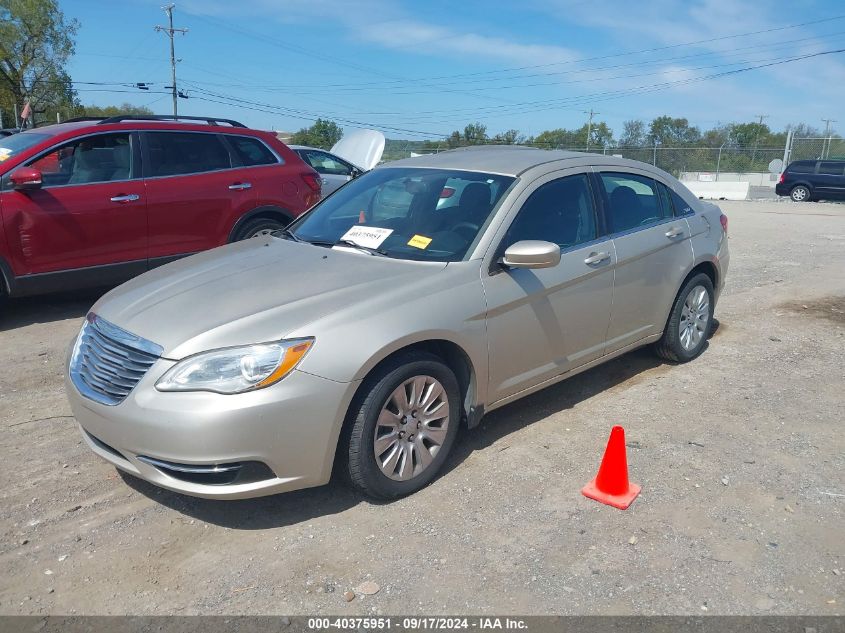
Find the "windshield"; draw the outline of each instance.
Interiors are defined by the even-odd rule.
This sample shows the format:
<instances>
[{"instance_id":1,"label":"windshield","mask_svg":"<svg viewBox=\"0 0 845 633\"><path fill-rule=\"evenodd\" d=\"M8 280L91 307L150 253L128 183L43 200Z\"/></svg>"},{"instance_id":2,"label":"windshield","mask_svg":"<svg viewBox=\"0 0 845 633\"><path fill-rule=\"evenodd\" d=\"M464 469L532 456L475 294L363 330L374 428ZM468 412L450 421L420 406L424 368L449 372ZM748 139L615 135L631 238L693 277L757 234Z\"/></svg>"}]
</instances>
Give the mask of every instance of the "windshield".
<instances>
[{"instance_id":1,"label":"windshield","mask_svg":"<svg viewBox=\"0 0 845 633\"><path fill-rule=\"evenodd\" d=\"M291 226L288 232L293 238L325 246L358 246L369 249L373 253L396 258L435 261L457 261L463 258L503 194L515 179L511 177L464 171L414 168L383 168L368 173L344 186Z\"/></svg>"},{"instance_id":2,"label":"windshield","mask_svg":"<svg viewBox=\"0 0 845 633\"><path fill-rule=\"evenodd\" d=\"M0 162L3 162L16 154L33 146L50 137L50 135L34 133L17 133L6 137L0 138Z\"/></svg>"}]
</instances>

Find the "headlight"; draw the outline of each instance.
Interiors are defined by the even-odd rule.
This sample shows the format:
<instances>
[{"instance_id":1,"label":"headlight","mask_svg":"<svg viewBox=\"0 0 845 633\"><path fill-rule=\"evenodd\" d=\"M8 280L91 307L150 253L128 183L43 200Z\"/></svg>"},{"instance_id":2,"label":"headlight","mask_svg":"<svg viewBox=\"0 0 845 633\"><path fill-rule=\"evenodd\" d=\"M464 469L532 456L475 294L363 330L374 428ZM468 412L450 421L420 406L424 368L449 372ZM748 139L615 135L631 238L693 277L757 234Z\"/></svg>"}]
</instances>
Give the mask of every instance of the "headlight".
<instances>
[{"instance_id":1,"label":"headlight","mask_svg":"<svg viewBox=\"0 0 845 633\"><path fill-rule=\"evenodd\" d=\"M313 344L314 338L307 338L222 349L200 353L182 360L166 372L155 385L159 391L208 391L224 394L234 394L264 388L281 380L302 360Z\"/></svg>"}]
</instances>

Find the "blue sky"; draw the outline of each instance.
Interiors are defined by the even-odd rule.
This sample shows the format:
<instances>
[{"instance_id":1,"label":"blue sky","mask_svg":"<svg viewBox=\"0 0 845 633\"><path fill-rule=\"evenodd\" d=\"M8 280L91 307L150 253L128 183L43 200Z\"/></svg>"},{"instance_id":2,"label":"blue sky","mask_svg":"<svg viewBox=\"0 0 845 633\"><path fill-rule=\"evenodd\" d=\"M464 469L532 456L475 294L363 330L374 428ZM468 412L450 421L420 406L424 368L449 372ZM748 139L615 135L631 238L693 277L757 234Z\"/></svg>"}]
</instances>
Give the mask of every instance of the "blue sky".
<instances>
[{"instance_id":1,"label":"blue sky","mask_svg":"<svg viewBox=\"0 0 845 633\"><path fill-rule=\"evenodd\" d=\"M190 30L176 39L179 85L191 98L179 100L180 114L227 116L260 128L294 130L310 124L318 116L336 120L345 128L372 126L383 130L389 138L436 138L477 119L492 133L514 128L527 135L558 127L579 127L591 108L620 135L623 120L663 115L682 116L704 129L722 122L755 120L759 114L776 131L789 123L803 122L824 129L823 118L839 119L832 128L845 129L845 53L829 54L781 64L784 60L845 48L845 3L841 0L641 0L524 0L520 2L375 0L176 0L175 25ZM166 22L161 0L63 0L62 11L80 21L76 55L68 67L83 103L104 105L128 102L171 113L170 96L161 93L170 82L168 38L152 28ZM712 75L764 64L776 64L755 70L703 80ZM148 82L152 90L143 92L126 84Z\"/></svg>"}]
</instances>

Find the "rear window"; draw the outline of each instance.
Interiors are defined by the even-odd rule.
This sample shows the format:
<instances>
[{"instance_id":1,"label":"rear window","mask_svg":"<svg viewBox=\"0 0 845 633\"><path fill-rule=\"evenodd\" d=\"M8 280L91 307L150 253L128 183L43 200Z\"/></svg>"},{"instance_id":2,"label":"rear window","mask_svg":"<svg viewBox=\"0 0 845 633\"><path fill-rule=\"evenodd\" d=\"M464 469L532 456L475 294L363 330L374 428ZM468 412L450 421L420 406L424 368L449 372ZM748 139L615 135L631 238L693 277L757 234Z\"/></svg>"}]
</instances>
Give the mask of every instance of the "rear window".
<instances>
[{"instance_id":1,"label":"rear window","mask_svg":"<svg viewBox=\"0 0 845 633\"><path fill-rule=\"evenodd\" d=\"M237 155L241 162L245 166L251 166L275 164L280 162L264 143L255 138L237 135L228 135L226 138L234 148Z\"/></svg>"},{"instance_id":2,"label":"rear window","mask_svg":"<svg viewBox=\"0 0 845 633\"><path fill-rule=\"evenodd\" d=\"M146 132L150 163L147 175L152 177L191 174L231 168L232 164L228 151L216 134L183 132Z\"/></svg>"},{"instance_id":3,"label":"rear window","mask_svg":"<svg viewBox=\"0 0 845 633\"><path fill-rule=\"evenodd\" d=\"M845 161L822 161L819 166L819 173L829 175L842 175L845 170Z\"/></svg>"},{"instance_id":4,"label":"rear window","mask_svg":"<svg viewBox=\"0 0 845 633\"><path fill-rule=\"evenodd\" d=\"M792 163L786 170L791 173L815 173L815 162L803 161Z\"/></svg>"}]
</instances>

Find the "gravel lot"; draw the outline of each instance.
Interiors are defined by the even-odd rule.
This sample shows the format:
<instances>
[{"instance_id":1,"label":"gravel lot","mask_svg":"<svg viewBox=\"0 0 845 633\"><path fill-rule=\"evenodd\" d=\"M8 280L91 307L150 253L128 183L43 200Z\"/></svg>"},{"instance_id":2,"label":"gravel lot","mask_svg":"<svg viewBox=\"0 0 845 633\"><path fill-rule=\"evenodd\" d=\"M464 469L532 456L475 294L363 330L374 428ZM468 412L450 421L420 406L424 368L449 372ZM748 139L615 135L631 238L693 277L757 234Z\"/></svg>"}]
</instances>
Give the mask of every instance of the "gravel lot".
<instances>
[{"instance_id":1,"label":"gravel lot","mask_svg":"<svg viewBox=\"0 0 845 633\"><path fill-rule=\"evenodd\" d=\"M338 485L250 501L216 502L181 497L120 474L87 450L69 413L61 381L65 350L97 293L6 302L0 315L0 418L2 450L0 525L0 614L408 614L506 613L521 614L843 614L845 557L845 442L842 430L845 359L845 205L778 202L722 203L729 216L732 258L728 287L716 311L721 324L701 359L681 367L663 363L642 349L490 414L480 428L463 436L446 473L423 492L391 504L372 504ZM611 425L626 426L632 480L642 485L642 494L625 513L583 498L578 491L595 473ZM376 594L344 598L368 580L380 588Z\"/></svg>"}]
</instances>

